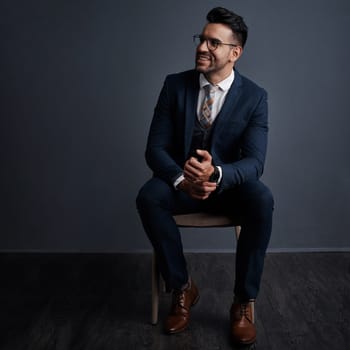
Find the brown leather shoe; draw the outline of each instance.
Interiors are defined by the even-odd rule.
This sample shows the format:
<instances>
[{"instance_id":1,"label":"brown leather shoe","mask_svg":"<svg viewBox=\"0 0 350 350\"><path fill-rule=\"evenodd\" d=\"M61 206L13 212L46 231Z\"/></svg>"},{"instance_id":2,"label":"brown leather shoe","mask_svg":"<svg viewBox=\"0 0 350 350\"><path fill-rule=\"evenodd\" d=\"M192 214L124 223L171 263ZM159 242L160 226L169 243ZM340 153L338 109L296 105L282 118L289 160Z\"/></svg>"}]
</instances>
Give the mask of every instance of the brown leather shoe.
<instances>
[{"instance_id":1,"label":"brown leather shoe","mask_svg":"<svg viewBox=\"0 0 350 350\"><path fill-rule=\"evenodd\" d=\"M231 321L231 334L233 342L237 344L244 345L248 345L254 343L256 340L256 329L254 323L254 301L242 303L234 302L231 307L230 313Z\"/></svg>"},{"instance_id":2,"label":"brown leather shoe","mask_svg":"<svg viewBox=\"0 0 350 350\"><path fill-rule=\"evenodd\" d=\"M191 306L195 305L199 299L199 293L197 288L194 283L190 279L189 286L184 290L174 290L172 298L172 304L170 312L165 322L165 332L169 334L173 334L178 333L184 330L188 326L190 314L190 310Z\"/></svg>"}]
</instances>

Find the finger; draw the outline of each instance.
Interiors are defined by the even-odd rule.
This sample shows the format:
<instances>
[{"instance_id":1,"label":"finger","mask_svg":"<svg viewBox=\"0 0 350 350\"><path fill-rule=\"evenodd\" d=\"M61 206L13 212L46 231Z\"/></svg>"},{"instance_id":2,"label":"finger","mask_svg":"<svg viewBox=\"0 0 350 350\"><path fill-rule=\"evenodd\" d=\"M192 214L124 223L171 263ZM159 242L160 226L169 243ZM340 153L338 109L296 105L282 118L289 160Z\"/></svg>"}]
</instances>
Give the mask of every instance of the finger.
<instances>
[{"instance_id":1,"label":"finger","mask_svg":"<svg viewBox=\"0 0 350 350\"><path fill-rule=\"evenodd\" d=\"M194 177L198 177L202 175L202 171L193 167L192 165L188 164L186 164L184 168L184 173L186 173L190 176Z\"/></svg>"},{"instance_id":2,"label":"finger","mask_svg":"<svg viewBox=\"0 0 350 350\"><path fill-rule=\"evenodd\" d=\"M205 150L197 149L196 152L198 155L202 157L202 163L203 161L206 162L211 162L212 158L209 152Z\"/></svg>"},{"instance_id":3,"label":"finger","mask_svg":"<svg viewBox=\"0 0 350 350\"><path fill-rule=\"evenodd\" d=\"M199 169L195 166L189 162L190 163L186 163L184 167L184 170L186 170L193 173L196 173L200 172L200 169Z\"/></svg>"},{"instance_id":4,"label":"finger","mask_svg":"<svg viewBox=\"0 0 350 350\"><path fill-rule=\"evenodd\" d=\"M193 172L189 172L185 170L184 173L184 177L192 182L198 182L199 180L197 175L192 173Z\"/></svg>"},{"instance_id":5,"label":"finger","mask_svg":"<svg viewBox=\"0 0 350 350\"><path fill-rule=\"evenodd\" d=\"M188 164L197 169L201 169L201 162L199 162L197 158L193 157L192 157L188 160Z\"/></svg>"},{"instance_id":6,"label":"finger","mask_svg":"<svg viewBox=\"0 0 350 350\"><path fill-rule=\"evenodd\" d=\"M200 200L208 198L209 194L210 196L210 192L208 193L209 192L198 191L193 190L192 192L192 196L196 198L197 199L202 199Z\"/></svg>"},{"instance_id":7,"label":"finger","mask_svg":"<svg viewBox=\"0 0 350 350\"><path fill-rule=\"evenodd\" d=\"M215 191L217 187L217 184L212 182L205 182L201 184L201 186L202 190L208 193L208 192L210 193Z\"/></svg>"},{"instance_id":8,"label":"finger","mask_svg":"<svg viewBox=\"0 0 350 350\"><path fill-rule=\"evenodd\" d=\"M206 176L209 170L208 171L209 167L207 166L206 168L205 166L201 164L199 167L195 167L190 164L186 164L184 168L184 171L188 171L190 173L203 181L207 180L206 179Z\"/></svg>"},{"instance_id":9,"label":"finger","mask_svg":"<svg viewBox=\"0 0 350 350\"><path fill-rule=\"evenodd\" d=\"M199 180L195 177L191 175L185 174L184 172L184 176L187 181L192 185L192 184L196 184Z\"/></svg>"}]
</instances>

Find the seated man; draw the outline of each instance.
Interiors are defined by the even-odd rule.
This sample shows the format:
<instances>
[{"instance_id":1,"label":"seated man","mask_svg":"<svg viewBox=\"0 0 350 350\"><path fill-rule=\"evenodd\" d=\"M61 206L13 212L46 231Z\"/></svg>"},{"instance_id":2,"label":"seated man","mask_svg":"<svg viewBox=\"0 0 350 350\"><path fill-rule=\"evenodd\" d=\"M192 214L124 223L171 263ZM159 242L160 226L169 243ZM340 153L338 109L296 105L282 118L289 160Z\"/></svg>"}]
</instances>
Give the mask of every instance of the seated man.
<instances>
[{"instance_id":1,"label":"seated man","mask_svg":"<svg viewBox=\"0 0 350 350\"><path fill-rule=\"evenodd\" d=\"M257 332L252 321L252 305L258 294L265 254L270 238L272 222L273 200L271 192L259 179L263 172L267 143L267 94L263 89L238 73L234 66L241 55L247 38L247 27L240 16L224 8L214 8L207 15L208 22L200 35L195 35L196 50L195 69L168 76L161 91L154 113L147 144L146 160L155 175L141 189L137 198L137 207L146 233L155 250L160 271L168 290L172 290L173 300L170 312L165 322L165 332L171 334L183 331L188 325L191 306L199 300L199 293L194 282L189 276L183 251L180 233L172 215L178 213L187 213L199 211L218 212L231 216L242 228L237 247L235 282L233 302L230 312L232 336L235 343L246 344L254 343Z\"/></svg>"}]
</instances>

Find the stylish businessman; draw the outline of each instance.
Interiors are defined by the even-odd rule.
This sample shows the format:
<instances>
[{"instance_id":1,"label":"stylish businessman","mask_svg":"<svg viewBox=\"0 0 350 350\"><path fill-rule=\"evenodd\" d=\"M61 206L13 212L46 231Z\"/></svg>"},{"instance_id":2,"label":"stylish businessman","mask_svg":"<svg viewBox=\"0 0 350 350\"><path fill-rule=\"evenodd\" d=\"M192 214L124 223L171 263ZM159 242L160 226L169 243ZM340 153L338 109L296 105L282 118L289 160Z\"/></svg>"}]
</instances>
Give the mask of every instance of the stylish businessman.
<instances>
[{"instance_id":1,"label":"stylish businessman","mask_svg":"<svg viewBox=\"0 0 350 350\"><path fill-rule=\"evenodd\" d=\"M240 57L247 38L247 28L241 16L223 8L214 8L207 15L207 23L200 35L195 35L196 50L195 69L168 76L161 91L150 128L146 151L146 160L154 175L139 191L137 205L144 228L155 250L161 273L168 290L172 290L173 300L170 312L165 322L165 332L171 334L183 331L188 325L191 307L199 300L199 292L187 269L180 234L172 216L176 213L188 213L198 211L220 212L231 216L242 228L237 247L234 295L230 313L232 339L237 343L248 344L255 342L256 331L253 321L253 304L258 294L263 268L264 258L271 234L273 203L272 193L259 179L263 172L266 150L268 129L266 92L251 81L239 74L234 65Z\"/></svg>"}]
</instances>

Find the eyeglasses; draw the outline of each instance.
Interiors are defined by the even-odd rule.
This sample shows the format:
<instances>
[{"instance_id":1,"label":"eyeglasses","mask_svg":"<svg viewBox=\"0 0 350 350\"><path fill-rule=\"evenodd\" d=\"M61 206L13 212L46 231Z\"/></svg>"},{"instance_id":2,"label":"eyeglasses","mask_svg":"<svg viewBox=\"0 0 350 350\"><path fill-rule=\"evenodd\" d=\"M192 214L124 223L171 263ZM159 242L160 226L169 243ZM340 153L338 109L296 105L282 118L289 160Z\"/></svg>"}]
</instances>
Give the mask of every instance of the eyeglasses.
<instances>
[{"instance_id":1,"label":"eyeglasses","mask_svg":"<svg viewBox=\"0 0 350 350\"><path fill-rule=\"evenodd\" d=\"M205 40L209 50L212 51L216 50L219 46L224 45L235 47L239 46L239 45L228 43L224 43L217 39L209 38L204 37L203 35L198 35L198 34L193 36L193 42L194 42L196 46L201 45Z\"/></svg>"}]
</instances>

